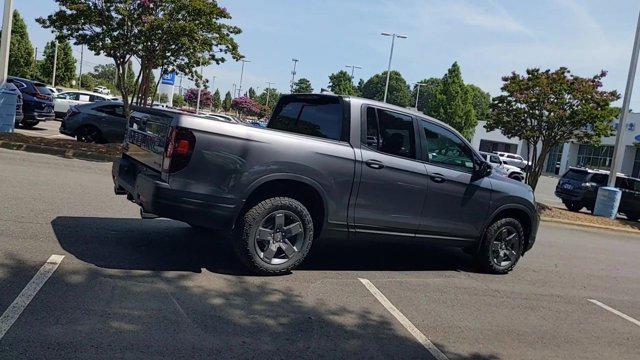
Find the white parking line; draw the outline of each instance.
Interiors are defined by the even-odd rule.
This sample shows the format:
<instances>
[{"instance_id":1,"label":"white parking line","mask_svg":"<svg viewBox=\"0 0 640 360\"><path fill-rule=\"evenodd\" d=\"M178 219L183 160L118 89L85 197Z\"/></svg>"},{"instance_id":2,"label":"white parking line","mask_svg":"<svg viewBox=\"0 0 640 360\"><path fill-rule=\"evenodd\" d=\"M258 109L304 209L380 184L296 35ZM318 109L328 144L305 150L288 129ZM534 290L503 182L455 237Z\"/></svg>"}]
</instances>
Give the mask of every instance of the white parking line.
<instances>
[{"instance_id":1,"label":"white parking line","mask_svg":"<svg viewBox=\"0 0 640 360\"><path fill-rule=\"evenodd\" d=\"M629 316L598 301L593 299L586 299L590 302L602 308L619 316L624 319L629 321L634 324L638 326L640 326L640 321L633 318Z\"/></svg>"},{"instance_id":2,"label":"white parking line","mask_svg":"<svg viewBox=\"0 0 640 360\"><path fill-rule=\"evenodd\" d=\"M47 261L38 271L31 280L12 303L5 311L0 318L0 341L6 333L44 284L58 267L65 256L59 255L51 255Z\"/></svg>"},{"instance_id":3,"label":"white parking line","mask_svg":"<svg viewBox=\"0 0 640 360\"><path fill-rule=\"evenodd\" d=\"M359 278L360 281L389 312L411 333L418 342L430 352L432 356L439 360L448 360L448 358L419 330L387 299L385 295L378 290L369 280L363 278Z\"/></svg>"}]
</instances>

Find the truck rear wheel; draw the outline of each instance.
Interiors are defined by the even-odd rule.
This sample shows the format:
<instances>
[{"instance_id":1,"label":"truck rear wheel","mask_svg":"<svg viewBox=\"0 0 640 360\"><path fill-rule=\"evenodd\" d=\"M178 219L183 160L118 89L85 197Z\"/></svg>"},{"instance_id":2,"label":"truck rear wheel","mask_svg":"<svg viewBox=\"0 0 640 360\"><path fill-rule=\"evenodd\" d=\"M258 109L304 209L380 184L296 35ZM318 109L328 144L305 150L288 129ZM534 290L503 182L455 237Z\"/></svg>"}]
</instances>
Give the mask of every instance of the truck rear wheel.
<instances>
[{"instance_id":1,"label":"truck rear wheel","mask_svg":"<svg viewBox=\"0 0 640 360\"><path fill-rule=\"evenodd\" d=\"M307 255L312 243L314 227L311 215L304 205L295 199L284 197L274 197L260 202L246 212L238 225L234 241L236 252L244 264L251 270L259 274L270 275L276 275L286 273L301 263Z\"/></svg>"},{"instance_id":2,"label":"truck rear wheel","mask_svg":"<svg viewBox=\"0 0 640 360\"><path fill-rule=\"evenodd\" d=\"M476 263L482 271L493 274L505 274L511 271L516 265L521 256L524 242L523 229L521 224L517 219L511 218L504 218L498 220L488 227L483 238L481 246L476 258Z\"/></svg>"}]
</instances>

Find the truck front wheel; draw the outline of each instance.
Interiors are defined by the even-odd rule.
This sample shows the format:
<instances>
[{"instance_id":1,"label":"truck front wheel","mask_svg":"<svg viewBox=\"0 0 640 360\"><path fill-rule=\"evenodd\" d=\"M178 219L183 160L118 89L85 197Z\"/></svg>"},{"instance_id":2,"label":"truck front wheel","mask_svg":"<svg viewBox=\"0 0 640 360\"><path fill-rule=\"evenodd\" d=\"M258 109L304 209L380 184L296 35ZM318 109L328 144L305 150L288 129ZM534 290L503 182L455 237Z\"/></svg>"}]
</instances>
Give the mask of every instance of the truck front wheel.
<instances>
[{"instance_id":1,"label":"truck front wheel","mask_svg":"<svg viewBox=\"0 0 640 360\"><path fill-rule=\"evenodd\" d=\"M516 265L521 256L524 242L523 229L521 224L517 219L511 218L504 218L498 220L488 227L483 238L481 246L476 256L476 263L482 271L493 274L505 274L511 271Z\"/></svg>"},{"instance_id":2,"label":"truck front wheel","mask_svg":"<svg viewBox=\"0 0 640 360\"><path fill-rule=\"evenodd\" d=\"M307 255L311 246L314 230L312 216L303 204L294 199L285 197L275 197L262 201L251 208L245 213L237 227L234 241L236 252L244 264L251 270L259 274L270 275L276 275L286 273L301 263Z\"/></svg>"}]
</instances>

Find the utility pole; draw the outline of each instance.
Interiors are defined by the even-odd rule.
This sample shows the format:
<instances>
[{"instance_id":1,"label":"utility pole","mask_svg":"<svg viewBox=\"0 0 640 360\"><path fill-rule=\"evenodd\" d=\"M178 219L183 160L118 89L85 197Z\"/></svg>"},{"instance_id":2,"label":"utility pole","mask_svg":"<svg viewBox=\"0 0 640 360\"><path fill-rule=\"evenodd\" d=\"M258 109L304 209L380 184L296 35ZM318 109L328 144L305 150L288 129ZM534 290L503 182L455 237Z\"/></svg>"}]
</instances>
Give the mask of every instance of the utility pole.
<instances>
[{"instance_id":1,"label":"utility pole","mask_svg":"<svg viewBox=\"0 0 640 360\"><path fill-rule=\"evenodd\" d=\"M236 85L237 84L233 83L233 91L232 93L234 97L236 94Z\"/></svg>"},{"instance_id":2,"label":"utility pole","mask_svg":"<svg viewBox=\"0 0 640 360\"><path fill-rule=\"evenodd\" d=\"M357 69L362 69L362 67L361 66L351 65L347 65L344 67L349 68L351 68L351 79L353 83L354 77L354 70Z\"/></svg>"},{"instance_id":3,"label":"utility pole","mask_svg":"<svg viewBox=\"0 0 640 360\"><path fill-rule=\"evenodd\" d=\"M204 78L202 61L201 59L200 71L201 79L199 83L198 90L197 99L196 110L196 114L200 113L199 112L200 107L201 91L204 84Z\"/></svg>"},{"instance_id":4,"label":"utility pole","mask_svg":"<svg viewBox=\"0 0 640 360\"><path fill-rule=\"evenodd\" d=\"M12 25L12 18L13 0L5 0L4 3L3 19L3 23L0 50L0 86L5 84L7 78L8 70L8 66L10 46L10 40Z\"/></svg>"},{"instance_id":5,"label":"utility pole","mask_svg":"<svg viewBox=\"0 0 640 360\"><path fill-rule=\"evenodd\" d=\"M269 104L269 98L271 86L271 85L276 83L272 82L268 82L270 81L266 82L268 86L267 85L266 92L267 96L266 101L266 105L268 108Z\"/></svg>"},{"instance_id":6,"label":"utility pole","mask_svg":"<svg viewBox=\"0 0 640 360\"><path fill-rule=\"evenodd\" d=\"M419 97L420 87L424 85L428 85L425 83L416 83L417 91L415 105L416 111L418 107L418 101Z\"/></svg>"},{"instance_id":7,"label":"utility pole","mask_svg":"<svg viewBox=\"0 0 640 360\"><path fill-rule=\"evenodd\" d=\"M245 63L251 62L251 61L243 59L240 61L242 62L242 66L241 71L240 80L238 88L238 97L241 97L242 95L241 93L242 89L243 75Z\"/></svg>"},{"instance_id":8,"label":"utility pole","mask_svg":"<svg viewBox=\"0 0 640 360\"><path fill-rule=\"evenodd\" d=\"M36 70L37 68L37 58L38 48L36 45L34 55L34 66ZM35 71L34 72L35 74Z\"/></svg>"},{"instance_id":9,"label":"utility pole","mask_svg":"<svg viewBox=\"0 0 640 360\"><path fill-rule=\"evenodd\" d=\"M81 53L80 62L79 73L78 89L80 89L81 88L82 76L83 56L84 45L81 46L81 47ZM126 85L126 76L128 68L128 66L126 70L125 68L125 87Z\"/></svg>"},{"instance_id":10,"label":"utility pole","mask_svg":"<svg viewBox=\"0 0 640 360\"><path fill-rule=\"evenodd\" d=\"M290 85L291 90L290 90L292 94L293 92L294 84L295 80L296 70L296 66L299 59L294 58L292 59L293 63L293 69L291 73L292 73L291 86Z\"/></svg>"},{"instance_id":11,"label":"utility pole","mask_svg":"<svg viewBox=\"0 0 640 360\"><path fill-rule=\"evenodd\" d=\"M180 96L183 96L182 89L183 89L182 84L182 80L183 82L184 75L181 74L180 77L179 88L179 92Z\"/></svg>"},{"instance_id":12,"label":"utility pole","mask_svg":"<svg viewBox=\"0 0 640 360\"><path fill-rule=\"evenodd\" d=\"M57 60L58 48L58 42L56 39L55 43L54 58L53 62L52 81L52 87L54 87L55 89L56 79Z\"/></svg>"},{"instance_id":13,"label":"utility pole","mask_svg":"<svg viewBox=\"0 0 640 360\"><path fill-rule=\"evenodd\" d=\"M631 58L627 81L626 85L618 128L616 134L616 138L612 160L612 165L609 178L608 187L615 187L617 172L621 169L622 152L620 148L625 129L625 124L628 117L629 111L630 100L633 88L634 80L638 61L638 57L640 49L640 14L639 14Z\"/></svg>"},{"instance_id":14,"label":"utility pole","mask_svg":"<svg viewBox=\"0 0 640 360\"><path fill-rule=\"evenodd\" d=\"M384 95L383 102L387 102L388 89L390 76L391 65L394 48L395 38L407 39L407 36L394 33L381 33L382 36L388 36L392 37L392 40L390 54L389 58L387 74L386 79L385 90Z\"/></svg>"}]
</instances>

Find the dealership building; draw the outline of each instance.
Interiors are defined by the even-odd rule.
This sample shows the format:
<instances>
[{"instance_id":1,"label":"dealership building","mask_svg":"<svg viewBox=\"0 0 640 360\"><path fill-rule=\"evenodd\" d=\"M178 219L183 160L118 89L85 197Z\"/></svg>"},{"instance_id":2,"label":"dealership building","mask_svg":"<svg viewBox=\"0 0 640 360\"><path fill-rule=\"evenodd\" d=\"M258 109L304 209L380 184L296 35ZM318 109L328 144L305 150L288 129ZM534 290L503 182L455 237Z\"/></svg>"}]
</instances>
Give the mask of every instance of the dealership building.
<instances>
[{"instance_id":1,"label":"dealership building","mask_svg":"<svg viewBox=\"0 0 640 360\"><path fill-rule=\"evenodd\" d=\"M609 170L612 163L613 150L615 142L615 133L614 136L602 138L601 143L597 146L572 142L561 144L553 148L545 160L544 172L552 174L563 174L570 166L579 166L597 169ZM640 113L630 113L626 123L622 140L622 162L621 173L635 177L640 177ZM484 127L485 122L478 122L471 144L477 149L488 152L498 151L516 153L526 158L527 154L526 143L517 138L508 138L498 130L488 132ZM613 127L618 130L617 122Z\"/></svg>"}]
</instances>

